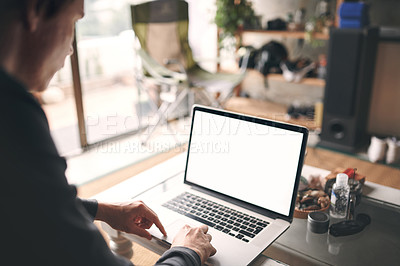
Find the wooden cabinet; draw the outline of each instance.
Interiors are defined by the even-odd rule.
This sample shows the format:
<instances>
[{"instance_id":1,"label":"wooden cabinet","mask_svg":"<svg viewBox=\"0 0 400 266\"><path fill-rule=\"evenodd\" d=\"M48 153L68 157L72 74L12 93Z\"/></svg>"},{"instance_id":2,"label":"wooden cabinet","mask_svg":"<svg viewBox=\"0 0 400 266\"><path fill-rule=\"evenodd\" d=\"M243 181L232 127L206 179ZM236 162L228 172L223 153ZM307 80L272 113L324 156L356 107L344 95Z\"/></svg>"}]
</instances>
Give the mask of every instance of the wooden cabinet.
<instances>
[{"instance_id":1,"label":"wooden cabinet","mask_svg":"<svg viewBox=\"0 0 400 266\"><path fill-rule=\"evenodd\" d=\"M304 39L306 33L303 31L279 31L259 30L244 30L240 33L242 36L249 33L256 34L265 35L269 35L279 37L287 38ZM328 34L320 33L315 33L314 35L313 33L313 38L321 40L326 40L330 39Z\"/></svg>"},{"instance_id":2,"label":"wooden cabinet","mask_svg":"<svg viewBox=\"0 0 400 266\"><path fill-rule=\"evenodd\" d=\"M304 78L297 84L302 84L311 86L324 87L325 87L325 79L313 78L309 77L311 78ZM282 74L268 74L267 78L270 80L280 81L284 82L288 82L283 78Z\"/></svg>"},{"instance_id":3,"label":"wooden cabinet","mask_svg":"<svg viewBox=\"0 0 400 266\"><path fill-rule=\"evenodd\" d=\"M246 39L246 35L253 35L268 36L272 38L287 39L306 39L306 32L302 31L291 31L257 30L239 30L237 38L241 40ZM325 80L317 78L305 78L299 83L301 84L308 85L312 86L325 87ZM329 34L325 33L314 33L311 37L317 40L329 41ZM339 8L343 1L344 0L336 0L336 14L334 20L334 24L336 27L339 25L337 12ZM269 74L268 79L286 82L282 75L278 74ZM242 42L243 45L251 45L251 43Z\"/></svg>"},{"instance_id":4,"label":"wooden cabinet","mask_svg":"<svg viewBox=\"0 0 400 266\"><path fill-rule=\"evenodd\" d=\"M243 30L238 33L241 40L245 39L246 35L254 35L269 36L273 38L294 39L305 39L306 32L302 31L281 31L259 30ZM317 78L304 78L298 83L312 86L325 87L325 80ZM281 74L269 74L267 78L271 80L286 82L286 81ZM323 40L325 41L329 39L329 35L322 33L315 33L312 37L318 40ZM249 43L243 42L242 45L252 45Z\"/></svg>"}]
</instances>

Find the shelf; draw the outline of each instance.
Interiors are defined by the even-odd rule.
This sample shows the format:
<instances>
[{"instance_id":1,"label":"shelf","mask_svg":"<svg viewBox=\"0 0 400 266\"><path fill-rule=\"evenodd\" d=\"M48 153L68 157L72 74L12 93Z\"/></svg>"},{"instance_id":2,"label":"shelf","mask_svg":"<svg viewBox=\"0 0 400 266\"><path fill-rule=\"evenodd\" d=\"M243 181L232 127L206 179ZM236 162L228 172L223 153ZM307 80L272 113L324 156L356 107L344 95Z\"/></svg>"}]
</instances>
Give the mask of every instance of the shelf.
<instances>
[{"instance_id":1,"label":"shelf","mask_svg":"<svg viewBox=\"0 0 400 266\"><path fill-rule=\"evenodd\" d=\"M303 31L279 31L259 30L242 30L242 35L249 33L251 34L256 33L254 34L272 35L286 38L303 39L305 38L305 32ZM321 33L316 33L312 36L316 39L323 40L327 40L329 39L329 35Z\"/></svg>"},{"instance_id":2,"label":"shelf","mask_svg":"<svg viewBox=\"0 0 400 266\"><path fill-rule=\"evenodd\" d=\"M325 87L325 80L317 78L304 78L298 83L293 83L296 84L301 84L308 85L312 86ZM267 79L277 81L287 82L281 74L268 74L267 77Z\"/></svg>"}]
</instances>

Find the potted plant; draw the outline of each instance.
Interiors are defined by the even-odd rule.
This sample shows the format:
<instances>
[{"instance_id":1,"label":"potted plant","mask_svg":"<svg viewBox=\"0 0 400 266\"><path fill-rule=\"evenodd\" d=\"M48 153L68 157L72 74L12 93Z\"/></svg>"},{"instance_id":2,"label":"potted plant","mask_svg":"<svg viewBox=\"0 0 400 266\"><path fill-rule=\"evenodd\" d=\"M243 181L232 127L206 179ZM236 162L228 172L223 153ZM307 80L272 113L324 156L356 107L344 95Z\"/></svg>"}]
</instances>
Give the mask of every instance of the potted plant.
<instances>
[{"instance_id":1,"label":"potted plant","mask_svg":"<svg viewBox=\"0 0 400 266\"><path fill-rule=\"evenodd\" d=\"M215 17L214 21L219 29L219 39L221 43L226 37L237 37L237 32L243 29L250 29L259 28L260 26L259 18L255 14L251 2L247 0L216 0L216 4L217 8ZM236 40L239 42L235 45L240 45L240 40Z\"/></svg>"}]
</instances>

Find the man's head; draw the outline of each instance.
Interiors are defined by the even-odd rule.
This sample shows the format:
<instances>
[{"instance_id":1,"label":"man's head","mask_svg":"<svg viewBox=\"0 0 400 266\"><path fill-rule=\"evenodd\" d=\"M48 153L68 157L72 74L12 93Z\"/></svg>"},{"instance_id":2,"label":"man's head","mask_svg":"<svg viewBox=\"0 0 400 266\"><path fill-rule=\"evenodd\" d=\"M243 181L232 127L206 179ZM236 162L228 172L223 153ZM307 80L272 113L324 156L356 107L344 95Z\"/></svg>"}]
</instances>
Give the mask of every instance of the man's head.
<instances>
[{"instance_id":1,"label":"man's head","mask_svg":"<svg viewBox=\"0 0 400 266\"><path fill-rule=\"evenodd\" d=\"M35 7L38 12L43 12L48 18L56 14L66 5L74 1L75 0L40 0L38 1L33 1ZM27 9L29 0L0 0L0 14L5 15L11 12L24 13Z\"/></svg>"},{"instance_id":2,"label":"man's head","mask_svg":"<svg viewBox=\"0 0 400 266\"><path fill-rule=\"evenodd\" d=\"M31 90L40 91L45 89L53 76L63 65L66 57L72 53L72 44L74 33L75 22L83 17L83 0L0 0L0 24L4 25L0 27L0 66L25 84Z\"/></svg>"}]
</instances>

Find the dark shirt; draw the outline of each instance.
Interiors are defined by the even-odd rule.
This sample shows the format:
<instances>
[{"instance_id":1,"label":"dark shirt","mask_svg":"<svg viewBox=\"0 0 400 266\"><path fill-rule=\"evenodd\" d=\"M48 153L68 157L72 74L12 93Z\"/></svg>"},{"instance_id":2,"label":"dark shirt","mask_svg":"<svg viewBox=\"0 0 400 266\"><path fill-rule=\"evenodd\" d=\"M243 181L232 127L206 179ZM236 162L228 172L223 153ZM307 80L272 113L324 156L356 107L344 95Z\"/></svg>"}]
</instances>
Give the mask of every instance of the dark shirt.
<instances>
[{"instance_id":1,"label":"dark shirt","mask_svg":"<svg viewBox=\"0 0 400 266\"><path fill-rule=\"evenodd\" d=\"M44 112L39 104L23 85L0 68L0 204L0 213L1 243L0 254L1 261L8 261L10 265L94 265L98 266L107 265L132 265L126 259L113 255L96 226L92 223L97 211L97 201L80 200L76 195L76 188L68 184L65 174L66 166L66 160L59 155L50 134L48 123ZM160 259L157 265L200 265L200 259L197 253L190 249L181 247L169 250Z\"/></svg>"}]
</instances>

